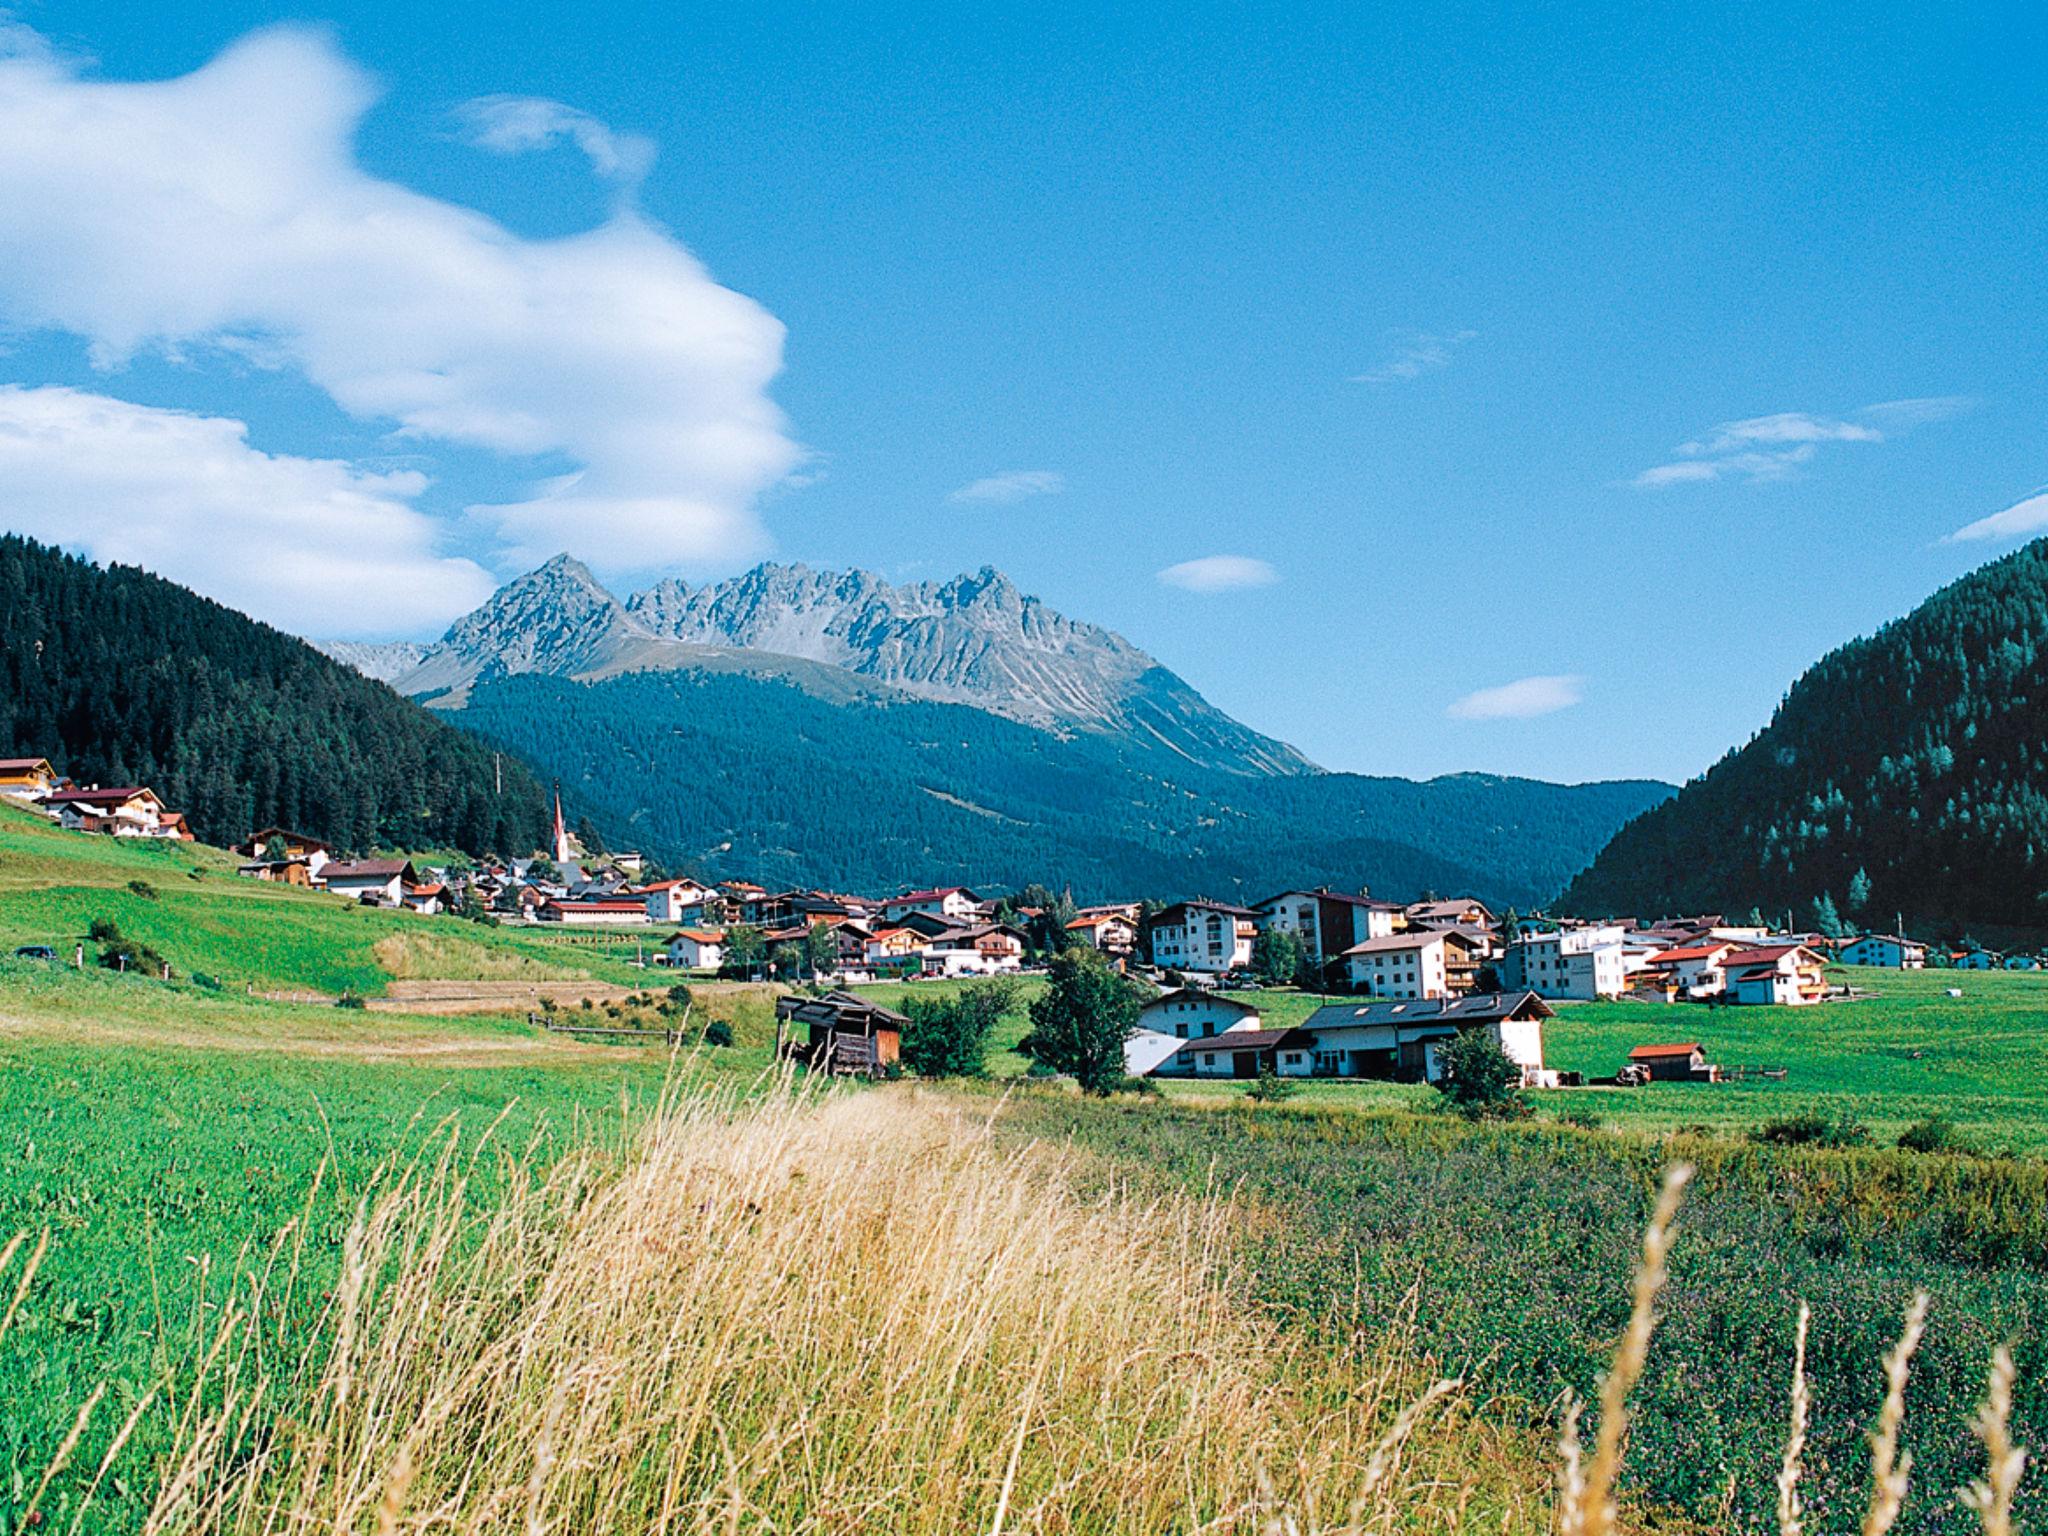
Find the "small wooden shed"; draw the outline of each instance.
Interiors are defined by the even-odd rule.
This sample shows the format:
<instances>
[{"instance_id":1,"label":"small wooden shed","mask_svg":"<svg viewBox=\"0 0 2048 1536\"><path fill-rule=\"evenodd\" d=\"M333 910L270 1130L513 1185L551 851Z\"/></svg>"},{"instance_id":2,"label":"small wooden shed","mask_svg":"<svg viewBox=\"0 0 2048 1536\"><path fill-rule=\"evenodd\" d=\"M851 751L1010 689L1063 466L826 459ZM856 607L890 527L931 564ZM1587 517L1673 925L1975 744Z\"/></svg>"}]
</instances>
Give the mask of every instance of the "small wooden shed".
<instances>
[{"instance_id":1,"label":"small wooden shed","mask_svg":"<svg viewBox=\"0 0 2048 1536\"><path fill-rule=\"evenodd\" d=\"M793 995L777 999L778 1049L816 1072L877 1075L900 1058L901 1031L908 1021L904 1016L851 992L838 990L816 997Z\"/></svg>"},{"instance_id":2,"label":"small wooden shed","mask_svg":"<svg viewBox=\"0 0 2048 1536\"><path fill-rule=\"evenodd\" d=\"M1697 1042L1640 1045L1630 1051L1630 1064L1646 1069L1651 1081L1712 1081L1714 1069L1707 1063L1703 1045Z\"/></svg>"}]
</instances>

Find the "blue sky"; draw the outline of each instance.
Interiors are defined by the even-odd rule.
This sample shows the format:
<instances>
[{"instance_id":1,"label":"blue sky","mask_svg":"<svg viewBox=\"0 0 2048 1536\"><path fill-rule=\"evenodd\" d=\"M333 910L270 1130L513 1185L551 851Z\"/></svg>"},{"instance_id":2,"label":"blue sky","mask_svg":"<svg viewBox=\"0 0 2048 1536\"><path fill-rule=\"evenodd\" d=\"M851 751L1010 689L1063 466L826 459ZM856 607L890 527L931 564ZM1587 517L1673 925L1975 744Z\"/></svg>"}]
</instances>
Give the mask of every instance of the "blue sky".
<instances>
[{"instance_id":1,"label":"blue sky","mask_svg":"<svg viewBox=\"0 0 2048 1536\"><path fill-rule=\"evenodd\" d=\"M994 563L1060 609L1123 631L1236 715L1337 768L1420 775L1471 768L1554 777L1688 776L1748 737L1803 666L2048 523L2048 117L2048 22L2007 10L1629 8L1536 18L1474 8L986 10L331 5L311 10L21 4L1 97L0 280L0 521L106 556L140 560L290 626L320 633L429 633L492 579L567 546L622 585L669 570L702 580L771 556L927 579Z\"/></svg>"}]
</instances>

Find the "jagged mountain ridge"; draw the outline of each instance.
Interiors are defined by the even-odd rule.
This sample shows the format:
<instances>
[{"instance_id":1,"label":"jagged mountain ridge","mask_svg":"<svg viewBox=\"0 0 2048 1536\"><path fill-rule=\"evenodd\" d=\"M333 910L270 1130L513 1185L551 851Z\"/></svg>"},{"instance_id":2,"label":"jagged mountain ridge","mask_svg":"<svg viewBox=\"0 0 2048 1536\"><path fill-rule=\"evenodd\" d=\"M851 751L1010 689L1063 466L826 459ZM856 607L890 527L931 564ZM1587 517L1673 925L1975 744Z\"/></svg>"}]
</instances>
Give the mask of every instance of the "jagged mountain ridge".
<instances>
[{"instance_id":1,"label":"jagged mountain ridge","mask_svg":"<svg viewBox=\"0 0 2048 1536\"><path fill-rule=\"evenodd\" d=\"M1296 750L1251 730L1212 706L1190 685L1118 634L1064 617L991 568L941 584L894 585L871 573L764 564L740 576L694 591L671 579L621 602L580 563L564 555L509 583L408 665L391 670L399 653L335 643L329 654L385 678L399 691L442 707L460 707L479 676L537 673L586 681L638 670L775 671L798 683L822 681L785 659L831 669L923 700L965 704L1056 734L1080 732L1123 738L1203 767L1259 776L1315 772Z\"/></svg>"}]
</instances>

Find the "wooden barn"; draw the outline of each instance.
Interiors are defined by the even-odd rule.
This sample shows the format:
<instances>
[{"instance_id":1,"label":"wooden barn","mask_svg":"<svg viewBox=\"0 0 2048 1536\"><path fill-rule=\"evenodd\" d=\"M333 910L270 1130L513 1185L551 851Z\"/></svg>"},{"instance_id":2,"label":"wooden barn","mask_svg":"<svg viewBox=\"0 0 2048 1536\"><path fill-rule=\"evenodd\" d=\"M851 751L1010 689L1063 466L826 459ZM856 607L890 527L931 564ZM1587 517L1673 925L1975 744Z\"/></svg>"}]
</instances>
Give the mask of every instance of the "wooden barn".
<instances>
[{"instance_id":1,"label":"wooden barn","mask_svg":"<svg viewBox=\"0 0 2048 1536\"><path fill-rule=\"evenodd\" d=\"M908 1021L905 1016L847 991L834 991L818 997L785 996L777 1000L778 1051L820 1073L877 1075L900 1058L901 1031Z\"/></svg>"},{"instance_id":2,"label":"wooden barn","mask_svg":"<svg viewBox=\"0 0 2048 1536\"><path fill-rule=\"evenodd\" d=\"M1707 1063L1703 1045L1697 1042L1641 1045L1630 1051L1630 1064L1646 1070L1651 1081L1677 1081L1682 1082L1713 1081L1715 1069Z\"/></svg>"}]
</instances>

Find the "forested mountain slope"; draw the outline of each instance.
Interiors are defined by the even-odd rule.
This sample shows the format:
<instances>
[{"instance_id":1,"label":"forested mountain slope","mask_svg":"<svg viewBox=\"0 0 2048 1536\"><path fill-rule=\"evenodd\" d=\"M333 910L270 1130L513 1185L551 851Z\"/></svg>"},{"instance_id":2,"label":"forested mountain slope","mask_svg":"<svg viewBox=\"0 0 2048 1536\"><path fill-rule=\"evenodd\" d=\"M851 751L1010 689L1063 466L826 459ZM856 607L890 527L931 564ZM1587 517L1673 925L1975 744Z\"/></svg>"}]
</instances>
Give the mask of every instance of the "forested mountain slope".
<instances>
[{"instance_id":1,"label":"forested mountain slope","mask_svg":"<svg viewBox=\"0 0 2048 1536\"><path fill-rule=\"evenodd\" d=\"M1548 899L1624 819L1671 790L1657 783L1568 786L1466 775L1424 782L1331 774L1258 778L1197 768L1151 750L1084 733L1065 739L977 709L881 693L838 703L780 681L668 670L582 684L533 674L479 678L457 720L558 776L605 833L702 874L873 891L939 881L1012 888L1032 880L1072 886L1078 898L1203 894L1254 900L1288 884L1370 885L1386 897L1472 891L1506 906Z\"/></svg>"},{"instance_id":2,"label":"forested mountain slope","mask_svg":"<svg viewBox=\"0 0 2048 1536\"><path fill-rule=\"evenodd\" d=\"M2048 541L2038 541L1942 589L1906 617L1831 653L1797 681L1764 731L1671 799L1626 825L1563 898L1570 910L1634 912L1800 908L1826 892L1847 915L1889 928L1894 915L1952 930L1966 924L2037 934L2048 928ZM1862 910L1849 913L1852 886Z\"/></svg>"},{"instance_id":3,"label":"forested mountain slope","mask_svg":"<svg viewBox=\"0 0 2048 1536\"><path fill-rule=\"evenodd\" d=\"M148 785L187 816L200 839L226 845L273 821L346 848L457 846L472 852L526 852L543 841L548 814L543 787L517 759L503 762L501 793L492 751L380 684L325 656L307 644L135 567L100 567L9 535L0 547L0 756L42 756L80 782Z\"/></svg>"}]
</instances>

